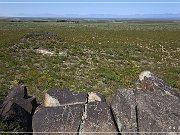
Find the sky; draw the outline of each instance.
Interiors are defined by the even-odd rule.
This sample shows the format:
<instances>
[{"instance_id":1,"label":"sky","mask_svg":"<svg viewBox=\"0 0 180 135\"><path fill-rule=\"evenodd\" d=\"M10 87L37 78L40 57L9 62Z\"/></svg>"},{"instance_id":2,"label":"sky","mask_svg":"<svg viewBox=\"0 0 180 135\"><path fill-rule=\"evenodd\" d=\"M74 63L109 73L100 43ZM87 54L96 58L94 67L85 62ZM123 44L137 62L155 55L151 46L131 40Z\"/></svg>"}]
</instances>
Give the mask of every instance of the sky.
<instances>
[{"instance_id":1,"label":"sky","mask_svg":"<svg viewBox=\"0 0 180 135\"><path fill-rule=\"evenodd\" d=\"M147 14L180 14L180 0L127 0L76 0L0 0L0 16L18 17L29 17L44 16L42 17L49 16L64 16L73 14L80 15L91 15L95 14L116 15L126 15ZM16 2L162 2L160 3L14 3ZM4 2L14 2L12 3L2 3ZM178 2L176 3L166 3L168 2Z\"/></svg>"}]
</instances>

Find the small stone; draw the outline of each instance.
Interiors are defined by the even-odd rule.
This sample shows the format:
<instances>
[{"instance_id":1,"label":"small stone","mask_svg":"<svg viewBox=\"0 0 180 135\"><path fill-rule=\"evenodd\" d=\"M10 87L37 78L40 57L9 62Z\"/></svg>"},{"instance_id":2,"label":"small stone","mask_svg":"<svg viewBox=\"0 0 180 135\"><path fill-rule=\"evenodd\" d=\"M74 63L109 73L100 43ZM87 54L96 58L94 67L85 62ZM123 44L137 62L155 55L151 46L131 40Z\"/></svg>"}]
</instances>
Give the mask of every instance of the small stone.
<instances>
[{"instance_id":1,"label":"small stone","mask_svg":"<svg viewBox=\"0 0 180 135\"><path fill-rule=\"evenodd\" d=\"M89 93L88 94L88 103L93 102L105 102L106 101L105 97L101 94L97 92L91 92Z\"/></svg>"}]
</instances>

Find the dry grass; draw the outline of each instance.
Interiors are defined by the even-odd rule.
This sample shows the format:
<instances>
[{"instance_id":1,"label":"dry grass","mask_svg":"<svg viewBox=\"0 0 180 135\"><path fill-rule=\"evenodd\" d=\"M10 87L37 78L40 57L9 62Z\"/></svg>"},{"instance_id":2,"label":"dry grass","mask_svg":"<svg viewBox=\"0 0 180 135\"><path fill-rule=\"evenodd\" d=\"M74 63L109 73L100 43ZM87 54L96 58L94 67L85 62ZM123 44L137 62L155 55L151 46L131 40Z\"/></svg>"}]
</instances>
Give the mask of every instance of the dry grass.
<instances>
[{"instance_id":1,"label":"dry grass","mask_svg":"<svg viewBox=\"0 0 180 135\"><path fill-rule=\"evenodd\" d=\"M172 23L161 22L121 23L87 23L83 22L78 24L47 22L49 23L34 23L28 22L12 23L6 23L0 22L0 44L1 48L0 57L0 67L1 65L0 75L1 91L0 89L1 101L2 101L10 88L19 83L23 83L27 86L31 93L37 96L38 100L41 100L44 93L48 89L53 87L68 88L81 91L98 91L104 94L109 99L116 93L117 89L125 87L133 87L139 73L144 70L149 70L158 75L165 80L170 83L173 87L180 88L180 35L180 26L178 22L170 22Z\"/></svg>"}]
</instances>

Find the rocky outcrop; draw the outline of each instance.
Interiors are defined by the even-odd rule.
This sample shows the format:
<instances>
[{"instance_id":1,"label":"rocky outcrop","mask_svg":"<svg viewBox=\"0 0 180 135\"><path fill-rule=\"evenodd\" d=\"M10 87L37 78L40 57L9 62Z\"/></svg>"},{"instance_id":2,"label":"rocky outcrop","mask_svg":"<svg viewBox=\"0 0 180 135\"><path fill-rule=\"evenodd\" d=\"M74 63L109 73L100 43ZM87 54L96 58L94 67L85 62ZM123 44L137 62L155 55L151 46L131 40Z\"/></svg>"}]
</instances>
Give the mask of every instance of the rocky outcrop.
<instances>
[{"instance_id":1,"label":"rocky outcrop","mask_svg":"<svg viewBox=\"0 0 180 135\"><path fill-rule=\"evenodd\" d=\"M0 115L3 122L9 125L9 130L14 131L33 131L34 134L48 134L52 133L65 134L78 134L82 135L93 134L123 134L127 133L134 134L152 134L152 132L161 132L164 134L177 134L180 130L180 96L177 90L173 88L161 79L148 71L145 71L140 74L135 88L131 89L121 89L112 99L110 106L103 95L97 92L91 92L89 93L72 91L68 89L61 89L57 88L49 89L45 95L43 103L37 107L36 98L28 96L26 87L22 86L19 86L10 93L2 105L0 111ZM19 124L21 128L18 128Z\"/></svg>"},{"instance_id":2,"label":"rocky outcrop","mask_svg":"<svg viewBox=\"0 0 180 135\"><path fill-rule=\"evenodd\" d=\"M28 96L26 87L21 85L19 85L9 93L7 97L1 106L0 110L0 114L1 120L3 123L7 125L8 130L14 131L29 132L31 131L32 133L32 116L35 110L38 105L36 101L35 97Z\"/></svg>"},{"instance_id":3,"label":"rocky outcrop","mask_svg":"<svg viewBox=\"0 0 180 135\"><path fill-rule=\"evenodd\" d=\"M139 79L137 83L137 89L135 94L136 96L137 107L138 121L138 125L139 131L144 132L180 132L180 98L176 90L171 87L161 79L156 76L148 71L146 71L141 73Z\"/></svg>"},{"instance_id":4,"label":"rocky outcrop","mask_svg":"<svg viewBox=\"0 0 180 135\"><path fill-rule=\"evenodd\" d=\"M137 87L134 89L128 89L120 90L114 97L112 101L111 105L118 127L121 132L168 132L163 134L167 134L170 132L180 132L180 100L179 95L176 89L174 89L164 82L164 81L148 71L143 71L139 76L139 78L137 82Z\"/></svg>"},{"instance_id":5,"label":"rocky outcrop","mask_svg":"<svg viewBox=\"0 0 180 135\"><path fill-rule=\"evenodd\" d=\"M179 98L180 98L180 95L178 94L178 90L173 88L168 84L164 81L149 71L144 71L140 73L139 78L136 84L136 88L139 90L140 88L140 90L149 91L160 91L166 95L170 95L174 96L173 95Z\"/></svg>"},{"instance_id":6,"label":"rocky outcrop","mask_svg":"<svg viewBox=\"0 0 180 135\"><path fill-rule=\"evenodd\" d=\"M32 124L34 133L35 132L52 132L78 134L76 133L83 134L91 134L99 132L104 133L113 132L117 134L118 131L113 120L113 116L111 112L110 108L106 102L105 101L105 97L99 93L95 93L93 92L89 93L79 92L70 91L69 89L61 89L55 88L53 89L49 89L45 96L44 100L44 104L38 108L33 117L33 124Z\"/></svg>"},{"instance_id":7,"label":"rocky outcrop","mask_svg":"<svg viewBox=\"0 0 180 135\"><path fill-rule=\"evenodd\" d=\"M118 134L118 130L116 126L114 121L113 120L113 116L109 107L107 103L105 102L91 102L86 105L85 115L84 115L82 124L80 128L80 134L87 135L97 134L97 133L101 135L105 134L110 135L114 134Z\"/></svg>"},{"instance_id":8,"label":"rocky outcrop","mask_svg":"<svg viewBox=\"0 0 180 135\"><path fill-rule=\"evenodd\" d=\"M71 134L77 134L81 120L83 112L83 108L84 109L82 104L77 104L75 105L69 105L53 107L46 107L42 108L38 111L37 111L33 117L33 124L32 124L34 132L42 132L42 134L44 134L43 131L44 132L48 133L53 132L57 133L57 132L61 133L67 132L65 133L75 132ZM37 133L38 134L40 133Z\"/></svg>"}]
</instances>

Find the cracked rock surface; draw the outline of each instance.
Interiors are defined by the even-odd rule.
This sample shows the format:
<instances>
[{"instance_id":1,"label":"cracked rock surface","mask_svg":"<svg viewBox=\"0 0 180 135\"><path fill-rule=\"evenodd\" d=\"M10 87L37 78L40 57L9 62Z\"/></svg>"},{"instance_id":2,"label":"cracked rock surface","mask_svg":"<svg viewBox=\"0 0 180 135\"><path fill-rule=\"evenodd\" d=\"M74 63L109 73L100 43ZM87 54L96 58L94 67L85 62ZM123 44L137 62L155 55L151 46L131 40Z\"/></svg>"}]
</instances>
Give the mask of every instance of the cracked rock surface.
<instances>
[{"instance_id":1,"label":"cracked rock surface","mask_svg":"<svg viewBox=\"0 0 180 135\"><path fill-rule=\"evenodd\" d=\"M84 106L83 108L83 104L78 104L74 105L70 105L54 107L46 107L41 109L33 115L33 131L35 132L46 132L46 134L48 134L47 132L75 132L70 134L77 134L81 120L83 112ZM40 134L38 133L33 133L36 134ZM43 134L45 133L41 133Z\"/></svg>"},{"instance_id":2,"label":"cracked rock surface","mask_svg":"<svg viewBox=\"0 0 180 135\"><path fill-rule=\"evenodd\" d=\"M122 89L113 97L110 106L106 101L105 97L101 94L97 92L92 92L88 93L82 92L75 92L68 89L61 89L57 88L49 89L45 95L43 104L38 106L34 97L28 96L26 87L20 85L11 91L1 106L0 111L0 121L9 125L9 130L22 132L33 131L33 134L68 134L87 135L106 134L110 135L117 134L127 134L126 131L130 134L154 134L151 132L164 132L160 134L170 134L177 135L180 130L180 96L177 90L168 85L166 82L148 71L145 71L140 74L135 88L127 89Z\"/></svg>"},{"instance_id":3,"label":"cracked rock surface","mask_svg":"<svg viewBox=\"0 0 180 135\"><path fill-rule=\"evenodd\" d=\"M33 121L32 123L34 135L37 132L44 132L48 134L50 132L58 132L63 134L62 132L68 133L71 132L71 134L97 134L94 132L98 132L102 134L107 133L112 134L113 131L116 135L118 131L114 122L112 113L111 112L110 108L106 102L105 101L105 97L99 93L95 93L93 92L86 94L88 93L78 92L74 92L67 89L60 89L54 88L56 89L49 89L45 96L44 105L40 106L36 111L33 117Z\"/></svg>"},{"instance_id":4,"label":"cracked rock surface","mask_svg":"<svg viewBox=\"0 0 180 135\"><path fill-rule=\"evenodd\" d=\"M124 132L168 132L163 134L169 134L169 132L173 132L173 134L177 134L174 132L180 132L180 98L178 92L177 94L177 90L168 85L167 83L150 72L148 71L143 71L139 76L136 89L125 89L121 90L116 94L112 100L111 107L113 111L115 119L119 129L119 131ZM152 133L147 133L150 134L154 134Z\"/></svg>"},{"instance_id":5,"label":"cracked rock surface","mask_svg":"<svg viewBox=\"0 0 180 135\"><path fill-rule=\"evenodd\" d=\"M89 133L89 135L91 134L92 135L97 134L103 135L104 133L108 134L106 135L117 134L118 131L113 120L113 117L109 107L106 102L91 102L87 104L87 109L86 111L87 115L84 121L83 129L84 130L80 133L84 135L88 135L88 131ZM97 133L99 132L101 133Z\"/></svg>"},{"instance_id":6,"label":"cracked rock surface","mask_svg":"<svg viewBox=\"0 0 180 135\"><path fill-rule=\"evenodd\" d=\"M51 88L53 89L49 89L48 91L45 95L44 102L44 106L47 107L64 106L64 105L81 104L85 104L87 99L87 93L82 92L72 91L68 89L63 89L55 88Z\"/></svg>"},{"instance_id":7,"label":"cracked rock surface","mask_svg":"<svg viewBox=\"0 0 180 135\"><path fill-rule=\"evenodd\" d=\"M138 121L138 125L139 131L144 132L180 132L180 98L178 94L177 93L176 89L174 89L161 79L154 75L154 74L150 73L149 76L144 76L144 78L138 80L137 84L136 99L137 105Z\"/></svg>"},{"instance_id":8,"label":"cracked rock surface","mask_svg":"<svg viewBox=\"0 0 180 135\"><path fill-rule=\"evenodd\" d=\"M121 90L114 96L112 100L111 107L115 116L116 121L119 131L124 132L137 132L138 130L137 126L136 109L136 101L134 93L134 89L125 89Z\"/></svg>"},{"instance_id":9,"label":"cracked rock surface","mask_svg":"<svg viewBox=\"0 0 180 135\"><path fill-rule=\"evenodd\" d=\"M66 133L71 132L75 132L70 134L77 134L81 123L81 119L83 115L84 107L85 103L87 102L87 98L88 94L87 93L79 92L75 92L68 89L51 88L53 89L49 89L45 95L44 102L44 104L39 107L35 112L32 123L33 128L33 132L46 132L47 134L51 132L63 132L61 133L66 132Z\"/></svg>"}]
</instances>

